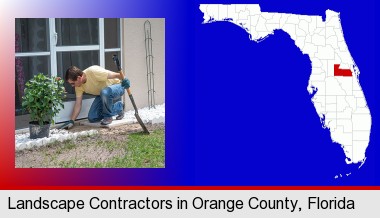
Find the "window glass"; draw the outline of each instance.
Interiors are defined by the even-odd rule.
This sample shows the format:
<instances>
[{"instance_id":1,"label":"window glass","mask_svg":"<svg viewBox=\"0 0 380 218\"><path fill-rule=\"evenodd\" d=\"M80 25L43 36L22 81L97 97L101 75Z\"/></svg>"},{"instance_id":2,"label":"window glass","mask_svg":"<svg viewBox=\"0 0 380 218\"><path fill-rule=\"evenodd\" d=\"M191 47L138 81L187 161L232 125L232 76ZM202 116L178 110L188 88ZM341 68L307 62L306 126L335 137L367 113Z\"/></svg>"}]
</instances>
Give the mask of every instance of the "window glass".
<instances>
[{"instance_id":1,"label":"window glass","mask_svg":"<svg viewBox=\"0 0 380 218\"><path fill-rule=\"evenodd\" d=\"M104 30L105 44L105 48L119 48L120 46L119 37L120 39L120 19L112 18L105 18L104 21Z\"/></svg>"},{"instance_id":2,"label":"window glass","mask_svg":"<svg viewBox=\"0 0 380 218\"><path fill-rule=\"evenodd\" d=\"M51 76L50 70L49 68L50 64L50 60L49 56L37 56L33 57L16 57L15 60L15 99L16 115L23 113L21 106L22 102L22 97L24 94L25 83L39 73L42 73L46 75Z\"/></svg>"},{"instance_id":3,"label":"window glass","mask_svg":"<svg viewBox=\"0 0 380 218\"><path fill-rule=\"evenodd\" d=\"M49 46L49 42L48 31L49 33L48 24L48 19L38 18L23 19L17 18L15 21L16 24L15 29L15 53L26 52L42 52L50 50Z\"/></svg>"},{"instance_id":4,"label":"window glass","mask_svg":"<svg viewBox=\"0 0 380 218\"><path fill-rule=\"evenodd\" d=\"M58 35L57 46L67 46L88 45L99 45L99 33L98 18L65 18L63 19L55 19L56 25L56 31Z\"/></svg>"}]
</instances>

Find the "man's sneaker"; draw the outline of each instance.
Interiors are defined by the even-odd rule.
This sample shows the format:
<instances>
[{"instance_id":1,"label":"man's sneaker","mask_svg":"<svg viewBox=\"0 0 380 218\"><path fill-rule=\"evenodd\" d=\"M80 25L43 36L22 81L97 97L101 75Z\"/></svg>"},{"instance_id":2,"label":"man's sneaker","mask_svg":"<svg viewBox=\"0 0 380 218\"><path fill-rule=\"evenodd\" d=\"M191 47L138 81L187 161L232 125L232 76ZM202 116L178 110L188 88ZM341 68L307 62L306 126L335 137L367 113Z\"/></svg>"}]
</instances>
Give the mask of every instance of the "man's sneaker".
<instances>
[{"instance_id":1,"label":"man's sneaker","mask_svg":"<svg viewBox=\"0 0 380 218\"><path fill-rule=\"evenodd\" d=\"M101 120L101 125L108 125L112 123L113 119L112 117L105 117L107 118L103 118L102 122Z\"/></svg>"},{"instance_id":2,"label":"man's sneaker","mask_svg":"<svg viewBox=\"0 0 380 218\"><path fill-rule=\"evenodd\" d=\"M116 120L120 120L124 118L124 111L125 105L126 104L122 103L123 105L122 110L118 115L116 118Z\"/></svg>"}]
</instances>

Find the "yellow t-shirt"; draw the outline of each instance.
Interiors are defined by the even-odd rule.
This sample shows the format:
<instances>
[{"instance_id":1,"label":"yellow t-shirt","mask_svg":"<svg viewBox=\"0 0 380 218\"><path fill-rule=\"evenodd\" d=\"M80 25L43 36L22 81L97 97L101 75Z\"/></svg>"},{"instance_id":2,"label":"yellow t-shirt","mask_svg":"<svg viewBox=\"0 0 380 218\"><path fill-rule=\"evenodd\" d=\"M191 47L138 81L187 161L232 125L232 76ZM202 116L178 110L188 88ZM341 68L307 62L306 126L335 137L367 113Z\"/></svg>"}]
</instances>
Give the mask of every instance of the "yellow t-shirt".
<instances>
[{"instance_id":1,"label":"yellow t-shirt","mask_svg":"<svg viewBox=\"0 0 380 218\"><path fill-rule=\"evenodd\" d=\"M113 71L111 71L107 70L99 66L94 65L94 66L89 67L83 71L86 76L86 83L83 84L79 87L75 87L76 96L79 97L83 95L83 92L94 95L100 95L101 90L106 87L111 85L120 83L120 79L107 79L108 74Z\"/></svg>"}]
</instances>

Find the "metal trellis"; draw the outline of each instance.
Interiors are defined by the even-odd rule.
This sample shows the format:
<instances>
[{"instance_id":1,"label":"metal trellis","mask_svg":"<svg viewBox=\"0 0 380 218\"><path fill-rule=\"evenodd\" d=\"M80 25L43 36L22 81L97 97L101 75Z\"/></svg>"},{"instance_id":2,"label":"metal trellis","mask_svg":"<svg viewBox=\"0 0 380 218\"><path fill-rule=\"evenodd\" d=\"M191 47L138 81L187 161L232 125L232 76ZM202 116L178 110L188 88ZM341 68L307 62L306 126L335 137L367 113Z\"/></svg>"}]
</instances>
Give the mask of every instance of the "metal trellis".
<instances>
[{"instance_id":1,"label":"metal trellis","mask_svg":"<svg viewBox=\"0 0 380 218\"><path fill-rule=\"evenodd\" d=\"M151 28L151 24L149 20L144 21L145 42L146 60L147 75L148 95L148 103L149 109L154 108L155 108L155 98L154 81L153 62L152 45Z\"/></svg>"}]
</instances>

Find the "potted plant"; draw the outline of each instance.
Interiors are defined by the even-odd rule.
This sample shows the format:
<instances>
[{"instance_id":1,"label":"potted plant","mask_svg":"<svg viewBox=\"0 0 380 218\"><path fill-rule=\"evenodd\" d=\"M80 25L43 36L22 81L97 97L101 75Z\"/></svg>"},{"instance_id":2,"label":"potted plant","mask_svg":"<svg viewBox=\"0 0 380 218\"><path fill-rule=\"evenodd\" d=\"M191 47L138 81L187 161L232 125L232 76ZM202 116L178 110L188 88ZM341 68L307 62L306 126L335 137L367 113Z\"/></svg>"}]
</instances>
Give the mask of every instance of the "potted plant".
<instances>
[{"instance_id":1,"label":"potted plant","mask_svg":"<svg viewBox=\"0 0 380 218\"><path fill-rule=\"evenodd\" d=\"M41 73L39 73L26 83L24 94L22 98L22 107L30 113L31 122L29 122L30 138L33 139L38 138L49 137L50 123L54 124L53 117L59 113L60 109L64 107L63 102L63 97L64 91L63 80L58 77L48 77Z\"/></svg>"}]
</instances>

